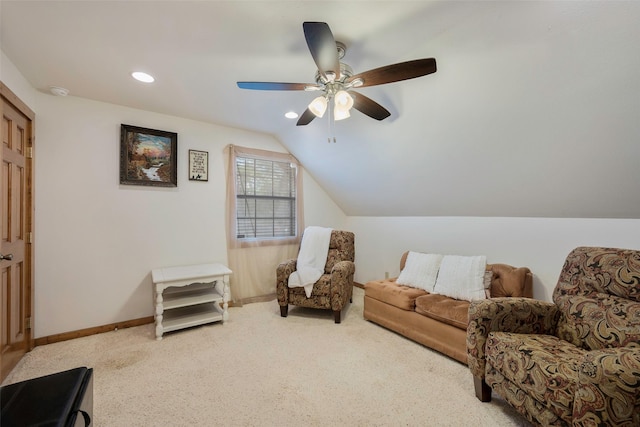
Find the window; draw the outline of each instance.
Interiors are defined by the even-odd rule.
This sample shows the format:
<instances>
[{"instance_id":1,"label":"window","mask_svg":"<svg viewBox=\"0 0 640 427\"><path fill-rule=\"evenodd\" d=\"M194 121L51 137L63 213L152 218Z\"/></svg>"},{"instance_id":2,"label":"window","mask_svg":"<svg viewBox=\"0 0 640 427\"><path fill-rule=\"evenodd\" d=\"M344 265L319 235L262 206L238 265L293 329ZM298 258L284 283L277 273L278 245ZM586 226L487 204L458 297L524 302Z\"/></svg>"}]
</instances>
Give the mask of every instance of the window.
<instances>
[{"instance_id":1,"label":"window","mask_svg":"<svg viewBox=\"0 0 640 427\"><path fill-rule=\"evenodd\" d=\"M296 236L296 167L289 162L275 161L245 157L236 157L236 208L237 238L267 238Z\"/></svg>"},{"instance_id":2,"label":"window","mask_svg":"<svg viewBox=\"0 0 640 427\"><path fill-rule=\"evenodd\" d=\"M234 175L233 189L234 209L231 213L235 221L232 225L234 231L233 238L238 242L291 243L292 239L297 239L301 214L299 169L297 161L289 154L248 149L234 146L232 160Z\"/></svg>"}]
</instances>

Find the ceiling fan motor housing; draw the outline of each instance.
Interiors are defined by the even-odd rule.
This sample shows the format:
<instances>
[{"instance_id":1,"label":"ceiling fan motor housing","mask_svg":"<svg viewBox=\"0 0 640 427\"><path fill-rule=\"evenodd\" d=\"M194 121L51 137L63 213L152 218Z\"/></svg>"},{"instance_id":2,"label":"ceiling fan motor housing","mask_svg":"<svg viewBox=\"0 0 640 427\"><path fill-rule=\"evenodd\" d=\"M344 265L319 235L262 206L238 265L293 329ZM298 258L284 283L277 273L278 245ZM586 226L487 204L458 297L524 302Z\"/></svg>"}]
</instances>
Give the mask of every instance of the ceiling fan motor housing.
<instances>
[{"instance_id":1,"label":"ceiling fan motor housing","mask_svg":"<svg viewBox=\"0 0 640 427\"><path fill-rule=\"evenodd\" d=\"M345 80L353 75L353 69L347 64L340 62L340 79L334 81L337 82L344 83ZM315 80L317 84L322 85L329 83L331 80L323 78L323 77L319 70L317 70L315 76ZM330 72L326 72L327 77L335 77L334 73Z\"/></svg>"}]
</instances>

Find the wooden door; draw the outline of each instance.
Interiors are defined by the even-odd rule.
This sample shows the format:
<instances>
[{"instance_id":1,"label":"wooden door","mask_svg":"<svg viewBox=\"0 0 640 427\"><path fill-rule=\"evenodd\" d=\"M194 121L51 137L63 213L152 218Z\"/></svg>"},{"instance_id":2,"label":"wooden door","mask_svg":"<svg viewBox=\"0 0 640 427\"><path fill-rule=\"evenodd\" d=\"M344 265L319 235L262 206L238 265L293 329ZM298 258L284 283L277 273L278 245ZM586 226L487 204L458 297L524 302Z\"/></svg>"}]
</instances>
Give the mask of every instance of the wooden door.
<instances>
[{"instance_id":1,"label":"wooden door","mask_svg":"<svg viewBox=\"0 0 640 427\"><path fill-rule=\"evenodd\" d=\"M0 81L2 128L2 149L0 154L2 169L0 180L2 202L0 220L2 233L0 241L0 270L1 278L0 307L0 381L4 379L25 353L33 347L33 342L31 326L33 305L32 288L33 269L32 254L32 238L33 215L32 206L33 123L34 113L24 104Z\"/></svg>"}]
</instances>

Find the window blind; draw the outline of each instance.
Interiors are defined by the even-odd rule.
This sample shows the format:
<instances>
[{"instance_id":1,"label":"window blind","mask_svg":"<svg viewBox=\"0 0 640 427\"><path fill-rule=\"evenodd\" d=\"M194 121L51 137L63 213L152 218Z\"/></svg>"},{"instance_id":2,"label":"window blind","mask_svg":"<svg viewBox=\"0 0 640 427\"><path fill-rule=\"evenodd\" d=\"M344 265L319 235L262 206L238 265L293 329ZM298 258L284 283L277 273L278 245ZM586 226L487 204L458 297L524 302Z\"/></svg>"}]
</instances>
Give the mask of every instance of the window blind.
<instances>
[{"instance_id":1,"label":"window blind","mask_svg":"<svg viewBox=\"0 0 640 427\"><path fill-rule=\"evenodd\" d=\"M239 155L236 159L236 227L238 239L253 239L287 237L296 236L296 178L297 168L289 162L270 160Z\"/></svg>"}]
</instances>

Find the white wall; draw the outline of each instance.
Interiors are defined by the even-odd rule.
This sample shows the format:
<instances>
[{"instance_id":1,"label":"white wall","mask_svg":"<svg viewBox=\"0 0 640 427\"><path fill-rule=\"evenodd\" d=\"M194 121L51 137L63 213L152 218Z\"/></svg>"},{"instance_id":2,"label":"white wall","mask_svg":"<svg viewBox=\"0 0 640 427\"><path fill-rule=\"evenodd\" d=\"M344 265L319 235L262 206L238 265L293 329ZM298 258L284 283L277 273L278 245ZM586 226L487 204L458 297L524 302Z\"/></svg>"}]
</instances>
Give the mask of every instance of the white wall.
<instances>
[{"instance_id":1,"label":"white wall","mask_svg":"<svg viewBox=\"0 0 640 427\"><path fill-rule=\"evenodd\" d=\"M224 227L224 180L222 148L230 143L279 151L286 150L271 136L172 117L72 97L58 98L32 89L3 53L1 57L0 79L36 112L35 181L36 185L35 280L35 338L153 315L150 269L160 266L210 261L227 262ZM356 233L356 281L362 283L398 273L400 256L406 250L455 254L485 254L489 261L529 267L534 274L534 297L549 301L564 259L572 248L582 245L597 245L640 249L640 220L525 218L413 217L347 217L309 174L304 173L305 224L348 229ZM178 188L154 188L119 185L119 131L121 123L178 132ZM186 173L188 148L209 151L210 173L209 182L189 182Z\"/></svg>"},{"instance_id":2,"label":"white wall","mask_svg":"<svg viewBox=\"0 0 640 427\"><path fill-rule=\"evenodd\" d=\"M312 176L305 171L303 178L303 182L304 192L303 196L304 204L304 220L305 226L317 226L328 227L336 229L344 229L347 217L344 213L318 183L314 180Z\"/></svg>"},{"instance_id":3,"label":"white wall","mask_svg":"<svg viewBox=\"0 0 640 427\"><path fill-rule=\"evenodd\" d=\"M466 255L486 255L488 263L502 263L529 267L534 275L534 298L551 301L552 292L567 254L576 246L598 246L640 249L640 219L578 219L522 218L434 217L348 217L347 227L356 233L356 281L361 283L385 277L385 271L392 277L399 275L399 263L402 253L407 250L436 253Z\"/></svg>"},{"instance_id":4,"label":"white wall","mask_svg":"<svg viewBox=\"0 0 640 427\"><path fill-rule=\"evenodd\" d=\"M149 316L153 315L151 269L164 266L227 261L224 211L225 185L223 149L229 143L283 152L287 150L271 136L127 108L74 97L55 97L32 89L3 54L1 80L36 112L35 173L35 338ZM167 188L119 185L120 123L178 132L178 188ZM346 217L307 173L303 175L306 223L341 228ZM188 149L209 151L209 182L196 182L187 180Z\"/></svg>"}]
</instances>

